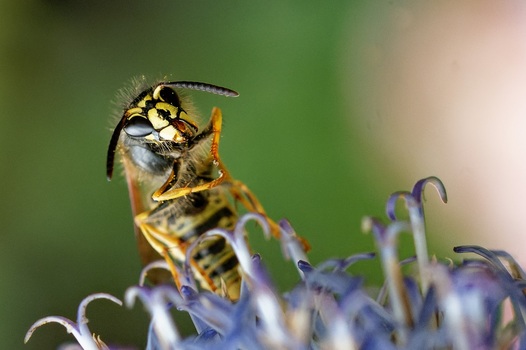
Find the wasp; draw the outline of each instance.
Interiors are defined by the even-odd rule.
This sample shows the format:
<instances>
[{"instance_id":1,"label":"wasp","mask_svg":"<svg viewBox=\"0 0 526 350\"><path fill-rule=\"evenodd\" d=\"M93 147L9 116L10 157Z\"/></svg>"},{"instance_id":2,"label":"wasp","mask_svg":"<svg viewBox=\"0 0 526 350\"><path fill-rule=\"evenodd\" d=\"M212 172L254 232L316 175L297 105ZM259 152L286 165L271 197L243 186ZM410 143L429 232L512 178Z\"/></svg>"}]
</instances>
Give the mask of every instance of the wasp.
<instances>
[{"instance_id":1,"label":"wasp","mask_svg":"<svg viewBox=\"0 0 526 350\"><path fill-rule=\"evenodd\" d=\"M139 252L143 265L164 258L171 267L184 262L188 247L201 235L212 228L232 229L238 218L238 213L234 205L237 200L249 211L266 214L258 200L243 183L232 178L220 158L218 151L222 125L222 116L220 108L214 107L208 123L200 129L190 100L182 95L180 90L196 90L229 97L237 97L238 93L230 89L206 83L185 81L159 82L152 86L145 86L131 98L131 102L124 106L122 116L112 134L107 155L107 178L111 181L116 153L120 156L123 164L132 209ZM192 259L190 263L194 275L203 288L228 296L232 300L238 300L241 280L236 254L223 238L218 236L203 242L191 253ZM269 218L274 236L279 236L279 227ZM175 268L172 268L173 279L177 282Z\"/></svg>"}]
</instances>

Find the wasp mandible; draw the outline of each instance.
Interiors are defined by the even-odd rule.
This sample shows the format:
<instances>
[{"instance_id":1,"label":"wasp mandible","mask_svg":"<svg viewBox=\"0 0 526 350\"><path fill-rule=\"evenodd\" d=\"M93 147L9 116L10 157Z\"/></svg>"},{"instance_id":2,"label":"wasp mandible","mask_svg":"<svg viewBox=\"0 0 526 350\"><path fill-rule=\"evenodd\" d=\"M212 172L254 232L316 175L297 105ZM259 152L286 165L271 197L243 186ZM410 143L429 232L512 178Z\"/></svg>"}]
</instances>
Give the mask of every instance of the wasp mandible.
<instances>
[{"instance_id":1,"label":"wasp mandible","mask_svg":"<svg viewBox=\"0 0 526 350\"><path fill-rule=\"evenodd\" d=\"M183 89L197 90L225 96L236 97L238 93L230 89L205 83L185 81L161 82L140 90L123 109L122 117L113 132L107 154L107 176L109 181L112 177L116 151L121 156L129 192L140 256L143 264L163 258L172 266L185 260L186 251L195 239L208 230L214 228L232 229L239 217L232 202L237 200L249 211L265 215L265 211L257 199L243 183L232 178L220 158L218 151L223 117L219 108L213 108L210 119L204 128L199 127L190 101L177 91ZM203 242L192 254L193 258L191 265L195 276L203 288L219 293L223 293L233 300L238 299L241 280L237 259L232 249L221 236ZM279 226L269 219L273 234L279 238Z\"/></svg>"}]
</instances>

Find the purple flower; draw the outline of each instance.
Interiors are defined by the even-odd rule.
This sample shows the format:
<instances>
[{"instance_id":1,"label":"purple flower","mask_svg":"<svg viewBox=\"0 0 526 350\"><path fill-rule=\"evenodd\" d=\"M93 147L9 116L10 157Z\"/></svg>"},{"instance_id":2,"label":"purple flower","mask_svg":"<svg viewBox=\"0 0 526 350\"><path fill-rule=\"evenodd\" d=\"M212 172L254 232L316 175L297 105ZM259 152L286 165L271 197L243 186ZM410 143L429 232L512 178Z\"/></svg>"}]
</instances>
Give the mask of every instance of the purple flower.
<instances>
[{"instance_id":1,"label":"purple flower","mask_svg":"<svg viewBox=\"0 0 526 350\"><path fill-rule=\"evenodd\" d=\"M456 264L429 259L426 246L423 201L424 188L430 183L436 188L442 201L447 201L445 189L438 177L431 177L419 181L411 192L398 192L389 197L386 208L389 223L373 218L364 218L363 228L373 233L386 282L376 296L362 286L365 276L356 276L347 272L348 267L363 260L377 258L375 253L358 254L345 258L328 260L316 266L311 265L292 227L285 221L280 222L283 255L294 261L298 269L300 283L282 296L278 293L259 256L251 254L244 238L246 223L257 220L268 237L269 231L265 218L256 214L247 214L240 219L233 231L218 229L210 230L196 241L196 245L214 235L223 236L233 248L239 261L243 279L240 299L235 302L208 291L201 291L192 276L189 264L178 265L180 291L174 286L147 287L141 284L148 270L154 268L170 268L164 263L156 263L144 269L140 285L131 287L125 293L126 306L132 307L138 298L151 316L148 349L315 349L493 349L526 348L526 299L523 291L526 287L525 273L511 256L502 251L492 251L476 246L455 247L456 253L475 253L481 257ZM87 302L102 297L121 303L116 299L106 294L95 294L81 303L77 323L58 317L49 317L37 321L26 334L26 342L35 329L48 322L61 322L76 338L82 348L89 349L105 348L105 343L89 334L84 313ZM169 312L171 308L188 313L195 326L195 335L182 337ZM401 260L398 255L398 235L405 232L413 236L417 256ZM407 221L396 217L395 207L401 199L409 213ZM418 268L416 275L403 275L401 265L416 263Z\"/></svg>"},{"instance_id":2,"label":"purple flower","mask_svg":"<svg viewBox=\"0 0 526 350\"><path fill-rule=\"evenodd\" d=\"M86 316L86 308L90 302L96 299L102 299L102 298L110 300L119 305L123 303L118 299L106 293L97 293L90 295L84 299L82 301L79 306L77 314L77 321L76 323L64 317L58 316L51 316L45 317L35 322L30 328L26 334L24 341L27 343L35 330L45 324L52 323L57 323L61 324L66 328L67 332L73 334L80 346L84 349L109 349L97 335L92 335L87 326L88 320Z\"/></svg>"}]
</instances>

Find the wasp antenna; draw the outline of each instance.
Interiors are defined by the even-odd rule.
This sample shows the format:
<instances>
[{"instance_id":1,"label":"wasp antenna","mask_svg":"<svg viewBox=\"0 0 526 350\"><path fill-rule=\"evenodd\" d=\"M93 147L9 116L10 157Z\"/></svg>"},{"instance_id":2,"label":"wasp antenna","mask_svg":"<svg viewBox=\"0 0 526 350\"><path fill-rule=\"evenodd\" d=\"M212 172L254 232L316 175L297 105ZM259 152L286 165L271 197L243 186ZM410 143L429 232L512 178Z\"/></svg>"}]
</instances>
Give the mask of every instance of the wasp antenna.
<instances>
[{"instance_id":1,"label":"wasp antenna","mask_svg":"<svg viewBox=\"0 0 526 350\"><path fill-rule=\"evenodd\" d=\"M125 117L124 116L116 127L112 135L108 149L107 155L106 168L106 173L108 181L111 181L113 173L114 165L115 154L117 145L121 130L123 129Z\"/></svg>"},{"instance_id":2,"label":"wasp antenna","mask_svg":"<svg viewBox=\"0 0 526 350\"><path fill-rule=\"evenodd\" d=\"M239 93L231 89L211 84L199 82L187 81L178 81L174 82L168 82L164 84L171 85L177 88L189 89L194 90L202 91L214 94L230 97L235 97L239 96Z\"/></svg>"}]
</instances>

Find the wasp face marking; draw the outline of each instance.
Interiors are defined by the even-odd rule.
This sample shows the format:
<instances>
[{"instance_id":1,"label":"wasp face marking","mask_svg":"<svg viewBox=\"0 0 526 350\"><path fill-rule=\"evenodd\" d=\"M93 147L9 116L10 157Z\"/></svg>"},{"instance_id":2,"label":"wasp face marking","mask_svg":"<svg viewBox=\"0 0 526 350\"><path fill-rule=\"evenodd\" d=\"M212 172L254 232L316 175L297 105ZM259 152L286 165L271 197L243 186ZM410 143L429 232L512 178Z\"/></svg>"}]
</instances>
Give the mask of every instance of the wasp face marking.
<instances>
[{"instance_id":1,"label":"wasp face marking","mask_svg":"<svg viewBox=\"0 0 526 350\"><path fill-rule=\"evenodd\" d=\"M187 147L191 140L198 135L198 127L195 121L185 110L184 103L175 90L176 88L197 90L225 96L238 96L237 92L229 89L209 84L189 81L178 81L174 82L162 82L139 93L127 106L119 123L113 132L107 155L107 178L111 179L113 173L115 153L119 143L128 145L123 148L140 147L145 148L136 152L143 154L157 154L161 153L165 154L167 150L173 149L176 153ZM135 163L145 163L143 160Z\"/></svg>"},{"instance_id":2,"label":"wasp face marking","mask_svg":"<svg viewBox=\"0 0 526 350\"><path fill-rule=\"evenodd\" d=\"M142 138L146 141L158 142L167 141L171 141L180 144L185 144L197 134L198 130L197 125L181 106L181 102L177 93L172 87L161 84L154 88L146 91L138 96L144 96L129 106L129 109L124 112L124 122L123 129L128 136L136 138Z\"/></svg>"}]
</instances>

